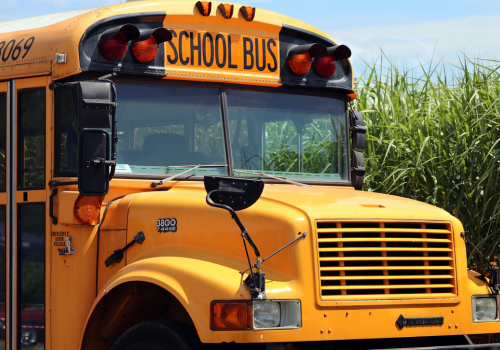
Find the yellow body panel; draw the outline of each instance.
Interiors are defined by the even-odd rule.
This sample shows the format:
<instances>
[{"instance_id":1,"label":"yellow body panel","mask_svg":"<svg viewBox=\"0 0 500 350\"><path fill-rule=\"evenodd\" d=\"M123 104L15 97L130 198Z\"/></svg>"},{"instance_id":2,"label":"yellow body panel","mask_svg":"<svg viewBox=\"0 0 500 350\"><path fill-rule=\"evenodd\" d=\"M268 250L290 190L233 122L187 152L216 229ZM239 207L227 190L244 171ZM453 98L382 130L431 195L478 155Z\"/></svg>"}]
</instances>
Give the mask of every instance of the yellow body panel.
<instances>
[{"instance_id":1,"label":"yellow body panel","mask_svg":"<svg viewBox=\"0 0 500 350\"><path fill-rule=\"evenodd\" d=\"M252 207L239 213L241 218L265 257L296 237L299 232L312 233L263 264L267 279L266 290L268 299L300 299L302 304L302 328L295 330L222 332L209 330L209 303L214 300L248 300L250 296L247 288L242 285L244 277L240 273L247 265L238 228L227 212L206 206L204 185L191 182L177 182L166 191L148 192L132 196L122 208L127 214L127 238L110 229L124 227L122 220L113 219L124 214L110 209L106 231L101 232L101 247L105 246L108 254L130 241L137 232L143 231L147 240L141 245L134 245L125 254L125 260L108 272L103 263L106 254L100 254L99 273L109 277L99 279L99 297L93 302L93 289L83 283L79 284L78 295L91 294L77 308L89 310L77 323L82 326L90 315L91 300L96 307L101 297L120 284L130 281L143 281L158 285L172 293L182 304L191 317L203 342L277 342L431 336L499 332L499 322L472 323L471 295L491 293L485 283L474 277L475 273L467 271L464 240L459 236L463 226L454 218L442 210L420 202L392 196L321 186L306 188L285 184L267 184L260 200ZM315 222L331 218L358 221L374 220L444 222L452 222L455 248L458 296L446 298L418 295L402 299L393 298L372 300L368 297L355 300L323 301L318 296ZM444 316L443 326L398 328L394 323L402 313L406 317ZM159 233L156 229L157 218L177 218L178 226L177 232ZM53 318L53 327L73 335L83 328L68 325L64 316ZM148 181L114 180L121 188L133 187L147 189ZM86 232L91 236L92 227L70 226L66 229ZM120 194L115 192L106 197L104 204ZM54 267L63 266L62 261L53 261ZM81 268L88 273L93 267ZM57 278L66 279L57 272ZM75 255L72 259L83 259ZM68 287L75 288L72 282Z\"/></svg>"}]
</instances>

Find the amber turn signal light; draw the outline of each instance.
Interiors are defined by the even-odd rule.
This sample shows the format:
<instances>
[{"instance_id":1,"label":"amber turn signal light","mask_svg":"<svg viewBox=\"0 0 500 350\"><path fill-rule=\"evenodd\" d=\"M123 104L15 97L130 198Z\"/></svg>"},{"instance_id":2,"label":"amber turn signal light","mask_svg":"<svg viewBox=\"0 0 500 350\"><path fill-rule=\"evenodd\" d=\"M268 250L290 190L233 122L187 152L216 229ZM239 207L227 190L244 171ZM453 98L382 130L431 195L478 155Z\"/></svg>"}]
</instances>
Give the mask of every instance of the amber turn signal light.
<instances>
[{"instance_id":1,"label":"amber turn signal light","mask_svg":"<svg viewBox=\"0 0 500 350\"><path fill-rule=\"evenodd\" d=\"M234 9L234 5L230 4L220 4L218 7L219 10L224 18L228 19L232 18Z\"/></svg>"},{"instance_id":2,"label":"amber turn signal light","mask_svg":"<svg viewBox=\"0 0 500 350\"><path fill-rule=\"evenodd\" d=\"M100 212L101 204L98 197L92 196L87 196L79 195L74 205L74 214L77 221L83 224L90 224L95 221L99 218Z\"/></svg>"},{"instance_id":3,"label":"amber turn signal light","mask_svg":"<svg viewBox=\"0 0 500 350\"><path fill-rule=\"evenodd\" d=\"M251 329L252 321L252 305L251 301L215 301L211 303L211 330L247 330Z\"/></svg>"},{"instance_id":4,"label":"amber turn signal light","mask_svg":"<svg viewBox=\"0 0 500 350\"><path fill-rule=\"evenodd\" d=\"M203 1L199 1L195 4L200 13L204 16L209 16L211 12L211 8L212 6L211 2Z\"/></svg>"},{"instance_id":5,"label":"amber turn signal light","mask_svg":"<svg viewBox=\"0 0 500 350\"><path fill-rule=\"evenodd\" d=\"M253 21L253 20L255 16L255 7L247 6L242 6L240 9L240 11L245 19L245 20L249 21Z\"/></svg>"}]
</instances>

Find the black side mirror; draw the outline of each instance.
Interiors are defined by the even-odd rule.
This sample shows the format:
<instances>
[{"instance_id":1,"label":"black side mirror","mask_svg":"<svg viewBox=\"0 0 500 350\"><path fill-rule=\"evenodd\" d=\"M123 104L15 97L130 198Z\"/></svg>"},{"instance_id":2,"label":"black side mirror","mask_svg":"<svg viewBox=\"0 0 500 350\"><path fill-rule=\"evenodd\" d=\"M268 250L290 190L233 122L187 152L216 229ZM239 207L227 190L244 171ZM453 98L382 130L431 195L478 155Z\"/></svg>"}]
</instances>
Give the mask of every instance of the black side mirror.
<instances>
[{"instance_id":1,"label":"black side mirror","mask_svg":"<svg viewBox=\"0 0 500 350\"><path fill-rule=\"evenodd\" d=\"M76 108L78 120L78 126L83 129L80 133L78 147L78 186L80 194L90 196L103 196L109 192L109 182L113 176L116 164L116 145L117 141L116 118L116 102L117 96L115 84L108 80L95 80L74 83L76 90ZM89 130L84 128L103 129L112 128L111 149L110 155L110 136L106 130Z\"/></svg>"},{"instance_id":2,"label":"black side mirror","mask_svg":"<svg viewBox=\"0 0 500 350\"><path fill-rule=\"evenodd\" d=\"M111 82L96 80L94 81L82 81L77 84L77 92L76 96L77 100L78 126L81 128L97 128L106 129L111 128L112 120L112 107L117 106L112 100L113 92Z\"/></svg>"},{"instance_id":3,"label":"black side mirror","mask_svg":"<svg viewBox=\"0 0 500 350\"><path fill-rule=\"evenodd\" d=\"M110 144L108 131L100 130L84 130L79 134L78 153L78 189L81 194L87 196L103 196L107 194L109 190L109 172L108 168L109 162L109 154Z\"/></svg>"},{"instance_id":4,"label":"black side mirror","mask_svg":"<svg viewBox=\"0 0 500 350\"><path fill-rule=\"evenodd\" d=\"M260 197L263 191L264 183L261 179L250 179L231 177L227 177L205 176L204 179L205 188L210 197L209 197L215 206L220 205L225 205L236 211L242 210L247 208L254 204Z\"/></svg>"},{"instance_id":5,"label":"black side mirror","mask_svg":"<svg viewBox=\"0 0 500 350\"><path fill-rule=\"evenodd\" d=\"M366 133L367 129L365 125L364 119L361 112L351 110L349 113L351 127L350 128L352 136L352 141L353 149L363 151L366 147Z\"/></svg>"}]
</instances>

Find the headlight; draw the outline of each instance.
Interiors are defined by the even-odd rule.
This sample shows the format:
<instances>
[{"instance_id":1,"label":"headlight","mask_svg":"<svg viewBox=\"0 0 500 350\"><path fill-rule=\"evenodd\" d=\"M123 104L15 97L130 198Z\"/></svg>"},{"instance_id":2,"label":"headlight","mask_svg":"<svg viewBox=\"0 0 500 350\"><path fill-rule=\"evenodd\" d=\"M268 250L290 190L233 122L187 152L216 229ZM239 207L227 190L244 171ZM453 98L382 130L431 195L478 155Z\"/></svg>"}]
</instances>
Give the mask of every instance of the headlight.
<instances>
[{"instance_id":1,"label":"headlight","mask_svg":"<svg viewBox=\"0 0 500 350\"><path fill-rule=\"evenodd\" d=\"M254 324L255 328L266 328L275 327L279 326L280 322L280 307L278 302L254 302L253 308L254 318Z\"/></svg>"},{"instance_id":2,"label":"headlight","mask_svg":"<svg viewBox=\"0 0 500 350\"><path fill-rule=\"evenodd\" d=\"M253 301L253 317L254 329L296 329L301 327L301 313L300 300L285 300L271 301L265 300L267 301Z\"/></svg>"},{"instance_id":3,"label":"headlight","mask_svg":"<svg viewBox=\"0 0 500 350\"><path fill-rule=\"evenodd\" d=\"M498 296L486 295L473 295L472 298L472 302L473 322L486 322L499 321L499 317L498 312L499 311Z\"/></svg>"}]
</instances>

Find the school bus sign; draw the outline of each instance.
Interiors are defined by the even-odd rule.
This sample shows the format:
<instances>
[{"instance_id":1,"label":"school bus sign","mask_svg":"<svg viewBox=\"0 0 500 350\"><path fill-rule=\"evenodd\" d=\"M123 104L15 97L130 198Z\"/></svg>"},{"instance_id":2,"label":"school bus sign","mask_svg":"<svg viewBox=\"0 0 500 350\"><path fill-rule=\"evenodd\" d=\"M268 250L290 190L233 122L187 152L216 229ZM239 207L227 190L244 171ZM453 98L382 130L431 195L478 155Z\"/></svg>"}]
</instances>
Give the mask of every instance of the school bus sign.
<instances>
[{"instance_id":1,"label":"school bus sign","mask_svg":"<svg viewBox=\"0 0 500 350\"><path fill-rule=\"evenodd\" d=\"M241 77L241 74L259 74L260 78L269 78L276 83L279 76L279 40L277 36L265 38L223 33L192 31L177 29L170 30L174 38L166 44L166 60L165 65L167 73L179 79L179 75L186 76L185 71L189 70L188 76L191 77L195 74L204 74L204 78L223 79L224 74L236 74Z\"/></svg>"}]
</instances>

